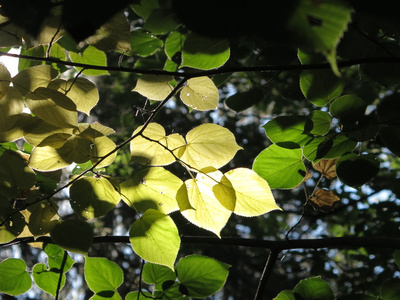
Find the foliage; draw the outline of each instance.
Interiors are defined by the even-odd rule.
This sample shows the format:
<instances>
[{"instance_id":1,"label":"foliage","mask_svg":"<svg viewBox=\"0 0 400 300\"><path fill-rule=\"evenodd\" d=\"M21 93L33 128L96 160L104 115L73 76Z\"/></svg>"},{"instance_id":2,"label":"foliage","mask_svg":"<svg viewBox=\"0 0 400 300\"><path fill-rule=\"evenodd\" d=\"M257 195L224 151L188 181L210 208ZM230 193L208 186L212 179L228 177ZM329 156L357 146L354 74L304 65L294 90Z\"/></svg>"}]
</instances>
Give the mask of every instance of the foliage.
<instances>
[{"instance_id":1,"label":"foliage","mask_svg":"<svg viewBox=\"0 0 400 300\"><path fill-rule=\"evenodd\" d=\"M65 274L81 262L91 299L172 299L207 298L219 292L227 300L231 293L239 299L250 295L230 292L228 268L247 263L244 269L253 276L259 262L242 261L211 249L201 251L188 246L186 236L194 234L200 244L202 234L234 246L240 240L251 241L254 246L269 249L269 258L255 293L255 299L262 299L265 288L274 299L344 299L368 286L367 280L353 280L354 288L341 289L348 265L376 280L376 289L364 290L365 298L380 294L380 299L392 299L397 289L397 280L383 281L393 277L394 268L379 272L372 268L360 270L355 261L371 263L373 256L385 261L384 254L369 253L370 242L360 237L398 237L398 215L389 215L387 223L374 224L372 216L385 221L381 214L398 209L399 125L398 62L399 37L397 16L382 17L388 11L378 9L369 0L365 7L354 1L323 1L301 0L288 4L267 4L261 0L246 3L242 1L162 1L116 1L110 8L94 1L43 1L40 5L24 0L1 0L0 5L0 55L19 58L18 73L12 76L5 65L0 64L0 240L2 247L29 243L44 250L48 260L29 267L30 259L10 257L0 263L0 292L11 295L25 294L32 286L30 271L37 287L56 298L67 283ZM341 247L347 250L314 255L311 268L306 254L294 255L311 272L297 276L293 266L285 270L276 265L278 254L297 246L280 243L282 238L303 242L302 236L319 238L316 244L299 247L312 249ZM119 261L93 255L99 240L117 248L116 241L130 244L129 251L147 263L141 266L136 290L125 288L128 267ZM341 244L325 244L325 237L340 237L353 234L354 244L344 237ZM316 276L344 273L335 285ZM371 195L383 192L389 199L375 204ZM400 248L398 240L393 238L381 248ZM9 47L21 47L20 55L7 54ZM107 235L107 227L121 228L118 234ZM287 273L288 284L273 285ZM26 6L34 19L20 11L20 5ZM318 266L329 255L332 266ZM265 246L256 243L266 239L276 242ZM219 260L201 255L208 252ZM259 122L264 134L260 142ZM345 256L347 265L339 263Z\"/></svg>"}]
</instances>

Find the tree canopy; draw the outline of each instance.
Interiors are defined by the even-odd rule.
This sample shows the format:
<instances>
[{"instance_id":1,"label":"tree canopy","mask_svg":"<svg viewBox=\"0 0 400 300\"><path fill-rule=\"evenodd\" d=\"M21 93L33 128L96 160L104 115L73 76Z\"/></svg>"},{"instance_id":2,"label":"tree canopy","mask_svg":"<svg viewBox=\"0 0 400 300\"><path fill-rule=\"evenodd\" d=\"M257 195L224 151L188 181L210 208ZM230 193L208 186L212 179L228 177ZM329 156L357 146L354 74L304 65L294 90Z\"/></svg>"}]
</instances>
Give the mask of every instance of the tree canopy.
<instances>
[{"instance_id":1,"label":"tree canopy","mask_svg":"<svg viewBox=\"0 0 400 300\"><path fill-rule=\"evenodd\" d=\"M96 299L273 299L279 300L356 299L397 299L399 291L400 245L399 233L400 99L400 22L397 11L390 1L326 0L269 1L213 0L115 0L111 3L92 0L0 0L0 56L18 59L18 73L13 75L6 64L0 63L0 290L4 297ZM11 48L19 48L19 54L10 53Z\"/></svg>"}]
</instances>

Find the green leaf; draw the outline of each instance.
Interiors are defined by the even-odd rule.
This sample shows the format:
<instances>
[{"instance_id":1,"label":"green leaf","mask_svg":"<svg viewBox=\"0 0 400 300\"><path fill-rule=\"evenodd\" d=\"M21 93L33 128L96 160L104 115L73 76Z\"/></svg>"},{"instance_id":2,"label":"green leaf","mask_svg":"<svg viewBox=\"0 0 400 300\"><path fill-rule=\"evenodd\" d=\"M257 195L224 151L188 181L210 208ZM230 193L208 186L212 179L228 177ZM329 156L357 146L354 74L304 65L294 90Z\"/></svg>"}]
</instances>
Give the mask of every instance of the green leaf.
<instances>
[{"instance_id":1,"label":"green leaf","mask_svg":"<svg viewBox=\"0 0 400 300\"><path fill-rule=\"evenodd\" d=\"M312 139L312 135L307 134L311 129L312 125L311 121L308 117L302 116L279 116L270 121L263 126L269 139L274 143L281 147L291 149L298 148L306 143Z\"/></svg>"},{"instance_id":2,"label":"green leaf","mask_svg":"<svg viewBox=\"0 0 400 300\"><path fill-rule=\"evenodd\" d=\"M11 117L21 114L24 107L24 104L21 93L17 89L13 87L9 87L6 94L1 98L0 105L0 131L4 131L10 129L15 122L11 121ZM1 89L0 91L0 98L1 96ZM0 83L1 85L1 80Z\"/></svg>"},{"instance_id":3,"label":"green leaf","mask_svg":"<svg viewBox=\"0 0 400 300\"><path fill-rule=\"evenodd\" d=\"M144 19L146 20L148 16L152 13L152 11L158 8L159 8L159 4L158 0L139 0L141 1L136 1L136 3L131 5L132 8L136 14L140 16Z\"/></svg>"},{"instance_id":4,"label":"green leaf","mask_svg":"<svg viewBox=\"0 0 400 300\"><path fill-rule=\"evenodd\" d=\"M21 234L26 224L25 218L20 212L16 212L15 210L10 208L10 201L6 198L2 199L3 197L0 193L0 223L4 223L0 228L0 243L6 243L14 239Z\"/></svg>"},{"instance_id":5,"label":"green leaf","mask_svg":"<svg viewBox=\"0 0 400 300\"><path fill-rule=\"evenodd\" d=\"M178 25L174 19L174 15L172 11L160 9L155 9L150 15L147 19L143 27L143 29L147 30L157 35L162 35L167 33L175 29Z\"/></svg>"},{"instance_id":6,"label":"green leaf","mask_svg":"<svg viewBox=\"0 0 400 300\"><path fill-rule=\"evenodd\" d=\"M341 123L344 124L355 123L363 117L368 104L360 98L352 95L345 95L340 97L333 101L329 108L329 111L334 117L339 118Z\"/></svg>"},{"instance_id":7,"label":"green leaf","mask_svg":"<svg viewBox=\"0 0 400 300\"><path fill-rule=\"evenodd\" d=\"M27 93L35 91L38 87L47 87L51 80L55 78L59 74L56 70L50 66L46 65L42 65L36 66L24 70L18 73L12 80L13 84L21 93L24 97Z\"/></svg>"},{"instance_id":8,"label":"green leaf","mask_svg":"<svg viewBox=\"0 0 400 300\"><path fill-rule=\"evenodd\" d=\"M150 292L139 291L141 292L136 291L135 292L131 292L126 295L125 300L148 300L152 298L152 294L148 293Z\"/></svg>"},{"instance_id":9,"label":"green leaf","mask_svg":"<svg viewBox=\"0 0 400 300\"><path fill-rule=\"evenodd\" d=\"M26 103L28 107L36 116L50 124L60 127L73 127L77 126L77 115L76 106L74 102L69 98L62 93L49 88L39 87L33 92L26 94Z\"/></svg>"},{"instance_id":10,"label":"green leaf","mask_svg":"<svg viewBox=\"0 0 400 300\"><path fill-rule=\"evenodd\" d=\"M115 263L111 261L106 258L100 257L85 257L85 279L88 286L91 290L100 296L106 294L113 295L116 293L116 289L123 283L123 272L121 268Z\"/></svg>"},{"instance_id":11,"label":"green leaf","mask_svg":"<svg viewBox=\"0 0 400 300\"><path fill-rule=\"evenodd\" d=\"M311 130L310 133L314 135L324 135L329 132L332 120L331 116L328 112L322 111L314 110L309 117L311 120L313 125Z\"/></svg>"},{"instance_id":12,"label":"green leaf","mask_svg":"<svg viewBox=\"0 0 400 300\"><path fill-rule=\"evenodd\" d=\"M87 254L88 250L92 243L93 237L93 230L90 224L80 220L67 219L56 225L50 233L51 237L58 245L67 250L76 253Z\"/></svg>"},{"instance_id":13,"label":"green leaf","mask_svg":"<svg viewBox=\"0 0 400 300\"><path fill-rule=\"evenodd\" d=\"M10 295L16 296L22 294L26 292L30 289L32 282L30 275L26 270L27 267L25 261L21 259L9 258L10 259L3 260L0 264L0 292Z\"/></svg>"},{"instance_id":14,"label":"green leaf","mask_svg":"<svg viewBox=\"0 0 400 300\"><path fill-rule=\"evenodd\" d=\"M273 144L261 152L255 159L253 165L253 170L264 179L266 180L271 188L290 189L299 185L304 178L306 173L304 164L302 160L302 149L286 149Z\"/></svg>"},{"instance_id":15,"label":"green leaf","mask_svg":"<svg viewBox=\"0 0 400 300\"><path fill-rule=\"evenodd\" d=\"M228 270L230 265L221 262L210 258L198 255L193 255L180 259L176 267L179 282L186 287L189 296L195 298L204 298L213 295L223 287L229 272Z\"/></svg>"},{"instance_id":16,"label":"green leaf","mask_svg":"<svg viewBox=\"0 0 400 300\"><path fill-rule=\"evenodd\" d=\"M190 67L198 69L207 70L214 69L220 67L226 63L230 56L230 51L229 44L227 40L223 40L211 39L203 37L198 36L194 34L190 34L185 41L182 53L182 62L181 67Z\"/></svg>"},{"instance_id":17,"label":"green leaf","mask_svg":"<svg viewBox=\"0 0 400 300\"><path fill-rule=\"evenodd\" d=\"M157 264L167 266L173 270L175 261L180 247L180 239L176 225L170 217L162 213L152 209L148 209L132 226L129 235L131 244L134 251L145 260Z\"/></svg>"},{"instance_id":18,"label":"green leaf","mask_svg":"<svg viewBox=\"0 0 400 300\"><path fill-rule=\"evenodd\" d=\"M74 211L86 219L92 219L104 215L115 207L120 202L120 196L116 189L110 181L103 177L98 178L90 177L83 177L72 184L70 188L71 206Z\"/></svg>"},{"instance_id":19,"label":"green leaf","mask_svg":"<svg viewBox=\"0 0 400 300\"><path fill-rule=\"evenodd\" d=\"M153 167L154 168L145 169L134 174L133 178L123 181L120 186L120 192L122 196L122 200L137 211L143 212L150 208L157 210L165 214L168 214L179 209L178 204L176 199L178 191L181 187L183 183L182 180L163 168Z\"/></svg>"},{"instance_id":20,"label":"green leaf","mask_svg":"<svg viewBox=\"0 0 400 300\"><path fill-rule=\"evenodd\" d=\"M400 294L400 279L396 278L394 278L387 281L383 284L383 285L381 289L381 299L384 300L395 300L397 299L399 294Z\"/></svg>"},{"instance_id":21,"label":"green leaf","mask_svg":"<svg viewBox=\"0 0 400 300\"><path fill-rule=\"evenodd\" d=\"M394 259L396 264L399 269L400 269L400 250L395 250L394 255Z\"/></svg>"},{"instance_id":22,"label":"green leaf","mask_svg":"<svg viewBox=\"0 0 400 300\"><path fill-rule=\"evenodd\" d=\"M264 100L264 90L261 88L257 87L252 89L248 91L240 93L241 92L234 94L235 95L229 97L225 100L225 104L231 109L237 112L243 111L244 110Z\"/></svg>"},{"instance_id":23,"label":"green leaf","mask_svg":"<svg viewBox=\"0 0 400 300\"><path fill-rule=\"evenodd\" d=\"M57 288L60 275L59 270L49 270L44 263L39 263L34 266L32 270L33 279L38 287L47 293L51 294L54 298L57 293ZM60 290L65 284L66 279L64 273L62 279L60 287Z\"/></svg>"},{"instance_id":24,"label":"green leaf","mask_svg":"<svg viewBox=\"0 0 400 300\"><path fill-rule=\"evenodd\" d=\"M343 90L344 86L342 79L337 77L329 70L303 70L300 76L300 87L303 94L309 101L315 105L320 106L324 106L336 98L340 96Z\"/></svg>"},{"instance_id":25,"label":"green leaf","mask_svg":"<svg viewBox=\"0 0 400 300\"><path fill-rule=\"evenodd\" d=\"M399 141L400 131L400 123L398 117L400 110L400 94L395 94L390 96L383 98L377 109L377 114L380 122L384 124L379 132L379 136L383 141L386 147L396 155L400 156L400 145Z\"/></svg>"},{"instance_id":26,"label":"green leaf","mask_svg":"<svg viewBox=\"0 0 400 300\"><path fill-rule=\"evenodd\" d=\"M103 51L99 50L94 47L89 45L84 51L80 54L73 52L69 52L70 57L73 62L92 65L101 66L107 66L107 60L106 55ZM82 73L89 76L108 75L108 71L104 70L85 69ZM83 69L80 67L75 67L79 72Z\"/></svg>"},{"instance_id":27,"label":"green leaf","mask_svg":"<svg viewBox=\"0 0 400 300\"><path fill-rule=\"evenodd\" d=\"M143 30L136 30L132 32L130 44L131 46L131 50L130 52L134 55L138 55L144 57L149 56L155 53L156 53L156 51L164 45L163 41L159 39L151 33Z\"/></svg>"},{"instance_id":28,"label":"green leaf","mask_svg":"<svg viewBox=\"0 0 400 300\"><path fill-rule=\"evenodd\" d=\"M318 300L322 299L327 300L334 300L334 296L332 291L328 283L319 277L315 277L302 280L297 284L293 290L295 297L297 295L303 299L312 300Z\"/></svg>"},{"instance_id":29,"label":"green leaf","mask_svg":"<svg viewBox=\"0 0 400 300\"><path fill-rule=\"evenodd\" d=\"M200 77L189 79L186 86L181 90L180 97L183 102L192 109L202 111L213 110L217 108L219 99L219 92L212 80L205 76L206 77Z\"/></svg>"},{"instance_id":30,"label":"green leaf","mask_svg":"<svg viewBox=\"0 0 400 300\"><path fill-rule=\"evenodd\" d=\"M155 289L158 290L163 290L162 286L164 282L169 281L175 281L176 277L175 272L174 272L169 268L165 266L155 264L151 263L147 263L144 265L142 277L144 281L145 282L149 284L155 284Z\"/></svg>"},{"instance_id":31,"label":"green leaf","mask_svg":"<svg viewBox=\"0 0 400 300\"><path fill-rule=\"evenodd\" d=\"M359 155L354 153L350 153L343 156L337 161L336 166L336 172L339 179L344 183L350 186L357 187L361 186L369 181L378 174L379 170L379 162L374 155L369 154Z\"/></svg>"},{"instance_id":32,"label":"green leaf","mask_svg":"<svg viewBox=\"0 0 400 300\"><path fill-rule=\"evenodd\" d=\"M64 260L64 255L66 254L65 250L58 246L59 245L51 244L46 244L44 248L44 252L47 254L48 258L48 265L50 269L56 269L60 270ZM67 253L67 259L66 259L64 264L63 271L65 273L69 271L72 267L75 262L75 261L71 259L71 258Z\"/></svg>"},{"instance_id":33,"label":"green leaf","mask_svg":"<svg viewBox=\"0 0 400 300\"><path fill-rule=\"evenodd\" d=\"M292 290L285 290L281 292L272 300L296 300L295 296Z\"/></svg>"},{"instance_id":34,"label":"green leaf","mask_svg":"<svg viewBox=\"0 0 400 300\"><path fill-rule=\"evenodd\" d=\"M172 31L167 38L165 44L165 52L167 56L170 60L174 60L174 56L178 53L181 53L183 48L184 43L186 39L186 35L183 34L178 31Z\"/></svg>"}]
</instances>

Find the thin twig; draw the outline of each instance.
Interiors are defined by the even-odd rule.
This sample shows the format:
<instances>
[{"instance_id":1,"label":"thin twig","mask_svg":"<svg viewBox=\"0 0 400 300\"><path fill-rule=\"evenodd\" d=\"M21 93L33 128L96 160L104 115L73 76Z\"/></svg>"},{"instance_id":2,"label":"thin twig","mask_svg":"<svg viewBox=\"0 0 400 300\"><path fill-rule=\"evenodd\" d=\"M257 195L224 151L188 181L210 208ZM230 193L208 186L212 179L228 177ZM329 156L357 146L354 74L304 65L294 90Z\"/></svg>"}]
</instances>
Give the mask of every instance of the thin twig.
<instances>
[{"instance_id":1,"label":"thin twig","mask_svg":"<svg viewBox=\"0 0 400 300\"><path fill-rule=\"evenodd\" d=\"M276 250L272 250L269 254L268 258L261 276L256 292L254 299L255 300L259 300L263 299L262 297L269 278L272 273L274 267L280 252Z\"/></svg>"},{"instance_id":2,"label":"thin twig","mask_svg":"<svg viewBox=\"0 0 400 300\"><path fill-rule=\"evenodd\" d=\"M59 294L60 288L61 290L62 278L64 273L64 269L68 256L67 250L66 252L64 249L64 254L62 262L60 268L60 275L58 280L57 287L56 291L55 300L58 300Z\"/></svg>"}]
</instances>

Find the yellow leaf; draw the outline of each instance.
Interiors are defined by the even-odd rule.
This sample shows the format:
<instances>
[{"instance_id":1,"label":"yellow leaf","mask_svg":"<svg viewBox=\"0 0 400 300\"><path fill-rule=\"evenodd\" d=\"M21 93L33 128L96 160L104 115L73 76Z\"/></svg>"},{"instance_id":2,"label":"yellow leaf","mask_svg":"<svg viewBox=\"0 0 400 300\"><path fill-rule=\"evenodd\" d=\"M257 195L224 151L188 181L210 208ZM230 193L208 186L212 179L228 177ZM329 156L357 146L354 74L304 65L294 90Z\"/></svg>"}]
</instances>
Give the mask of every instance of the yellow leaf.
<instances>
[{"instance_id":1,"label":"yellow leaf","mask_svg":"<svg viewBox=\"0 0 400 300\"><path fill-rule=\"evenodd\" d=\"M77 144L69 140L60 148L56 149L48 146L42 147L35 147L32 152L29 162L29 166L34 169L42 171L51 171L63 168L73 163L76 158L76 153L75 148Z\"/></svg>"},{"instance_id":2,"label":"yellow leaf","mask_svg":"<svg viewBox=\"0 0 400 300\"><path fill-rule=\"evenodd\" d=\"M268 183L252 170L244 168L238 168L229 171L223 175L229 182L236 196L235 205L233 212L238 215L250 217L261 215L276 209L281 210L276 204L272 193ZM224 179L220 182L224 183Z\"/></svg>"},{"instance_id":3,"label":"yellow leaf","mask_svg":"<svg viewBox=\"0 0 400 300\"><path fill-rule=\"evenodd\" d=\"M170 164L174 162L175 158L171 152L184 146L185 142L182 136L178 134L172 134L167 136L163 127L156 123L150 123L141 135L132 140L130 144L131 155L133 161L144 165L161 166ZM133 134L134 135L140 131L142 127L141 125ZM169 152L166 148L170 150Z\"/></svg>"},{"instance_id":4,"label":"yellow leaf","mask_svg":"<svg viewBox=\"0 0 400 300\"><path fill-rule=\"evenodd\" d=\"M132 90L139 93L148 99L161 101L166 99L173 89L172 85L168 83L173 80L173 76L159 75L143 75L138 79L136 87Z\"/></svg>"},{"instance_id":5,"label":"yellow leaf","mask_svg":"<svg viewBox=\"0 0 400 300\"><path fill-rule=\"evenodd\" d=\"M182 90L180 96L181 100L188 106L193 109L197 110L202 111L212 110L217 108L219 99L219 94L218 89L215 85L213 81L207 77L199 77L187 80L187 85Z\"/></svg>"},{"instance_id":6,"label":"yellow leaf","mask_svg":"<svg viewBox=\"0 0 400 300\"><path fill-rule=\"evenodd\" d=\"M73 101L76 105L76 109L83 112L88 115L90 114L90 110L96 105L99 99L98 91L95 84L89 80L85 78L80 77L73 79L65 80L59 79L52 81L47 87L60 92L64 94Z\"/></svg>"},{"instance_id":7,"label":"yellow leaf","mask_svg":"<svg viewBox=\"0 0 400 300\"><path fill-rule=\"evenodd\" d=\"M7 87L8 93L4 94L1 93L5 91L3 88L3 83L1 78L1 74L0 75L0 131L4 131L10 128L12 124L10 121L10 117L21 113L24 107L22 96L18 90L13 87ZM0 73L1 73L1 64L0 65Z\"/></svg>"},{"instance_id":8,"label":"yellow leaf","mask_svg":"<svg viewBox=\"0 0 400 300\"><path fill-rule=\"evenodd\" d=\"M38 87L47 87L51 80L55 78L59 74L55 69L48 65L38 65L40 66L35 66L24 70L20 72L14 77L12 79L13 84L21 93L24 97L27 93L35 91Z\"/></svg>"},{"instance_id":9,"label":"yellow leaf","mask_svg":"<svg viewBox=\"0 0 400 300\"><path fill-rule=\"evenodd\" d=\"M324 189L318 189L310 199L310 200L315 207L323 211L328 211L332 210L333 206L334 206L335 202L340 201L340 199L333 191Z\"/></svg>"},{"instance_id":10,"label":"yellow leaf","mask_svg":"<svg viewBox=\"0 0 400 300\"><path fill-rule=\"evenodd\" d=\"M29 108L36 116L53 125L60 127L73 127L77 126L77 116L76 105L68 97L61 93L57 91L47 88L39 87L33 92L26 95L26 103Z\"/></svg>"},{"instance_id":11,"label":"yellow leaf","mask_svg":"<svg viewBox=\"0 0 400 300\"><path fill-rule=\"evenodd\" d=\"M7 94L11 80L11 76L7 68L1 63L0 64L0 99L1 99Z\"/></svg>"},{"instance_id":12,"label":"yellow leaf","mask_svg":"<svg viewBox=\"0 0 400 300\"><path fill-rule=\"evenodd\" d=\"M198 226L214 233L220 237L220 232L227 222L232 212L226 208L215 196L213 188L220 180L222 176L222 172L216 171L218 172L206 173L208 174L198 173L195 179L190 179L185 182L188 193L189 204L194 208L181 211L182 215L188 219L189 221Z\"/></svg>"},{"instance_id":13,"label":"yellow leaf","mask_svg":"<svg viewBox=\"0 0 400 300\"><path fill-rule=\"evenodd\" d=\"M148 209L154 209L166 214L168 214L179 209L177 201L177 194L183 183L179 178L163 168L159 167L155 167L136 172L133 178L124 181L120 184L122 199L123 201L136 210L144 212Z\"/></svg>"},{"instance_id":14,"label":"yellow leaf","mask_svg":"<svg viewBox=\"0 0 400 300\"><path fill-rule=\"evenodd\" d=\"M321 173L322 175L328 179L332 179L336 177L336 168L335 166L338 159L322 159L315 164L313 164L313 168L317 171Z\"/></svg>"},{"instance_id":15,"label":"yellow leaf","mask_svg":"<svg viewBox=\"0 0 400 300\"><path fill-rule=\"evenodd\" d=\"M200 170L204 168L211 167L218 169L228 163L234 156L238 150L242 149L236 142L233 134L227 129L216 124L203 124L188 132L186 139L187 145L178 149L174 152L180 160L184 162L189 167L195 170Z\"/></svg>"},{"instance_id":16,"label":"yellow leaf","mask_svg":"<svg viewBox=\"0 0 400 300\"><path fill-rule=\"evenodd\" d=\"M105 136L101 136L92 140L92 144L90 150L90 159L93 165L100 161L101 158L105 156L109 153L116 148L116 146L114 142L109 138ZM117 152L115 152L108 156L97 165L96 168L101 168L110 165L115 159Z\"/></svg>"}]
</instances>

